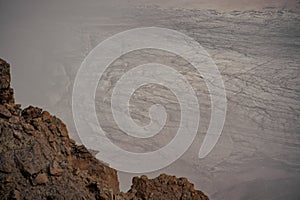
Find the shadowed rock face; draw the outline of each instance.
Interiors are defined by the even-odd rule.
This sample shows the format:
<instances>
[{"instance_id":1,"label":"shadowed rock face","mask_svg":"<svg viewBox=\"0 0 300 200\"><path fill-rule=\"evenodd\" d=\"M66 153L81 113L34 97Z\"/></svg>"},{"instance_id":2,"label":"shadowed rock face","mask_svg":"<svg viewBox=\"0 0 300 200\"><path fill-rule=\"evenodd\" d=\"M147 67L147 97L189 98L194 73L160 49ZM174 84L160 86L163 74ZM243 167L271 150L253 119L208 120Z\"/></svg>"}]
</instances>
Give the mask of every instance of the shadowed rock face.
<instances>
[{"instance_id":1,"label":"shadowed rock face","mask_svg":"<svg viewBox=\"0 0 300 200\"><path fill-rule=\"evenodd\" d=\"M75 144L75 141L69 138L66 126L60 119L39 108L31 106L22 110L20 105L14 103L13 90L10 86L10 65L0 58L0 73L1 77L0 85L1 89L0 96L0 179L1 184L0 189L0 199L100 199L107 200L116 199L120 200L124 199L128 200L133 199L171 199L194 200L207 199L209 198L200 191L195 190L193 184L189 183L186 178L177 178L172 176L162 175L157 178L150 180L145 176L134 178L132 188L126 193L120 193L119 188L119 184L116 170L111 168L97 160L92 155L83 145L79 146Z\"/></svg>"},{"instance_id":2,"label":"shadowed rock face","mask_svg":"<svg viewBox=\"0 0 300 200\"><path fill-rule=\"evenodd\" d=\"M8 103L14 103L13 89L11 88L10 87L11 76L10 75L10 68L9 64L8 64L4 61L0 59L0 67L1 65L0 72L0 77L1 75L0 84L0 96L1 104Z\"/></svg>"}]
</instances>

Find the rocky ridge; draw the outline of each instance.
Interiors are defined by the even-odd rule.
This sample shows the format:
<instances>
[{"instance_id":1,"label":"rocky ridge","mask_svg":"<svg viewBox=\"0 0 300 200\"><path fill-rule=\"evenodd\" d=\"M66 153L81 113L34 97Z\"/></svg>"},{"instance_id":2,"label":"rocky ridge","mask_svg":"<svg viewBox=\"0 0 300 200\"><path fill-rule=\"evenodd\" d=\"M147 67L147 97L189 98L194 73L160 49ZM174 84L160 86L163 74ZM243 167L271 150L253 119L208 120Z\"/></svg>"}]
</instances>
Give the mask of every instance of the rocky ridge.
<instances>
[{"instance_id":1,"label":"rocky ridge","mask_svg":"<svg viewBox=\"0 0 300 200\"><path fill-rule=\"evenodd\" d=\"M0 172L0 199L71 199L132 200L147 199L157 200L162 199L201 200L209 199L206 195L200 191L194 189L194 185L185 178L179 178L163 174L154 179L149 179L145 176L137 177L133 178L131 189L126 193L120 192L118 179L116 170L99 161L82 145L76 145L75 141L69 138L67 127L60 119L52 115L48 112L36 107L30 106L23 110L19 104L15 104L13 90L10 86L11 77L10 74L10 65L0 58Z\"/></svg>"}]
</instances>

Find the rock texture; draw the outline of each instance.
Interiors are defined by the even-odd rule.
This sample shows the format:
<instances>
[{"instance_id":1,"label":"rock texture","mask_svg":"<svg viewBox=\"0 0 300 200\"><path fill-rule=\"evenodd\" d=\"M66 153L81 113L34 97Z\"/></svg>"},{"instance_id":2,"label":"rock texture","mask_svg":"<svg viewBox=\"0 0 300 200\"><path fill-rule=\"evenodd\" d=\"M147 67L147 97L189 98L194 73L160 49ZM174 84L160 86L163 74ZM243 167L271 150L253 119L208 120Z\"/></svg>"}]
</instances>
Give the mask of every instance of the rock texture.
<instances>
[{"instance_id":1,"label":"rock texture","mask_svg":"<svg viewBox=\"0 0 300 200\"><path fill-rule=\"evenodd\" d=\"M77 146L73 140L68 137L68 132L65 124L58 118L39 108L30 106L22 111L20 105L14 104L13 95L13 91L10 87L10 81L9 66L5 61L1 60L1 78L0 133L0 178L1 184L0 195L0 199L96 199L111 199L111 197L119 192L119 185L116 170L104 165L94 158L84 146Z\"/></svg>"},{"instance_id":2,"label":"rock texture","mask_svg":"<svg viewBox=\"0 0 300 200\"><path fill-rule=\"evenodd\" d=\"M193 184L189 183L185 178L177 178L172 176L162 175L157 178L150 180L145 176L134 178L132 188L126 193L119 192L119 184L116 170L115 170L95 159L89 151L82 145L78 146L75 141L69 138L66 126L60 119L39 108L31 106L22 110L20 105L14 103L13 89L10 86L10 65L0 58L0 71L1 75L0 88L0 180L0 199L45 199L49 200L56 199L96 199L107 200L116 199L120 200L157 199L173 199L192 200L209 199L202 192L195 190Z\"/></svg>"},{"instance_id":3,"label":"rock texture","mask_svg":"<svg viewBox=\"0 0 300 200\"><path fill-rule=\"evenodd\" d=\"M130 190L124 195L120 194L121 197L126 197L123 199L132 199L141 200L145 199L154 200L164 200L171 199L190 200L190 199L197 200L208 200L208 198L203 192L195 190L193 184L188 182L187 178L177 178L174 176L169 176L165 174L161 174L160 176L154 179L148 179L147 176L134 177L132 181L132 186Z\"/></svg>"},{"instance_id":4,"label":"rock texture","mask_svg":"<svg viewBox=\"0 0 300 200\"><path fill-rule=\"evenodd\" d=\"M13 89L11 88L10 87L11 76L10 75L10 68L9 64L5 62L6 61L0 59L0 64L1 68L0 69L0 78L1 76L0 83L0 102L1 104L8 103L14 103Z\"/></svg>"}]
</instances>

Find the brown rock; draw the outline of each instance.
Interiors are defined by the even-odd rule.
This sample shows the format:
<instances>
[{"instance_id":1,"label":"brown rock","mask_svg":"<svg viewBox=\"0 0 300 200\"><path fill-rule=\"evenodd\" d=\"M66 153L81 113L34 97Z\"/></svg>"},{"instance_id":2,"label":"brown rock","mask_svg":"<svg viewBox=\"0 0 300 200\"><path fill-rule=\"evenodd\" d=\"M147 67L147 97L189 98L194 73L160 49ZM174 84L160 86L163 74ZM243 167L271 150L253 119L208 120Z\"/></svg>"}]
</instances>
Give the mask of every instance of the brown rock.
<instances>
[{"instance_id":1,"label":"brown rock","mask_svg":"<svg viewBox=\"0 0 300 200\"><path fill-rule=\"evenodd\" d=\"M13 89L12 88L8 88L10 89L7 89L0 91L0 98L2 103L13 103L14 101L13 97L14 93Z\"/></svg>"},{"instance_id":2,"label":"brown rock","mask_svg":"<svg viewBox=\"0 0 300 200\"><path fill-rule=\"evenodd\" d=\"M156 200L163 199L167 200L171 199L194 200L208 199L201 191L195 190L193 185L183 178L178 179L172 176L162 175L159 177L151 180L144 176L140 177L135 177L130 191L126 193L120 193L119 188L119 183L117 177L117 171L96 159L84 145L77 146L74 140L69 138L66 125L58 118L50 115L50 113L39 108L31 106L22 110L20 105L14 105L13 91L10 87L10 82L9 65L4 61L0 59L0 171L0 199L37 199L74 199L127 200L150 199Z\"/></svg>"},{"instance_id":3,"label":"brown rock","mask_svg":"<svg viewBox=\"0 0 300 200\"><path fill-rule=\"evenodd\" d=\"M35 129L32 125L27 123L23 123L22 126L25 132L32 135L34 133Z\"/></svg>"},{"instance_id":4,"label":"brown rock","mask_svg":"<svg viewBox=\"0 0 300 200\"><path fill-rule=\"evenodd\" d=\"M42 109L37 107L29 106L29 107L24 109L21 113L21 114L24 118L28 120L40 117L42 117Z\"/></svg>"},{"instance_id":5,"label":"brown rock","mask_svg":"<svg viewBox=\"0 0 300 200\"><path fill-rule=\"evenodd\" d=\"M58 136L59 135L57 130L57 126L56 128L55 124L50 124L48 127L49 129L53 134L54 135Z\"/></svg>"},{"instance_id":6,"label":"brown rock","mask_svg":"<svg viewBox=\"0 0 300 200\"><path fill-rule=\"evenodd\" d=\"M37 185L46 184L48 182L48 178L46 173L41 173L39 174L34 178L32 182L33 182L33 185Z\"/></svg>"},{"instance_id":7,"label":"brown rock","mask_svg":"<svg viewBox=\"0 0 300 200\"><path fill-rule=\"evenodd\" d=\"M22 140L23 136L22 138L22 133L20 131L14 130L13 134L16 139Z\"/></svg>"},{"instance_id":8,"label":"brown rock","mask_svg":"<svg viewBox=\"0 0 300 200\"><path fill-rule=\"evenodd\" d=\"M51 122L51 116L49 112L45 111L43 111L42 114L42 120L46 122Z\"/></svg>"},{"instance_id":9,"label":"brown rock","mask_svg":"<svg viewBox=\"0 0 300 200\"><path fill-rule=\"evenodd\" d=\"M55 160L51 165L50 167L50 171L49 169L51 175L56 176L61 176L63 171L63 170Z\"/></svg>"},{"instance_id":10,"label":"brown rock","mask_svg":"<svg viewBox=\"0 0 300 200\"><path fill-rule=\"evenodd\" d=\"M1 59L0 60L0 75L1 79L0 80L0 87L1 91L3 89L8 89L10 86L10 82L11 78L10 73L10 65L5 61Z\"/></svg>"},{"instance_id":11,"label":"brown rock","mask_svg":"<svg viewBox=\"0 0 300 200\"><path fill-rule=\"evenodd\" d=\"M20 191L16 190L12 191L12 193L10 199L15 200L21 200L21 195Z\"/></svg>"},{"instance_id":12,"label":"brown rock","mask_svg":"<svg viewBox=\"0 0 300 200\"><path fill-rule=\"evenodd\" d=\"M51 133L51 135L49 135L48 139L49 143L53 143L54 141L54 137Z\"/></svg>"},{"instance_id":13,"label":"brown rock","mask_svg":"<svg viewBox=\"0 0 300 200\"><path fill-rule=\"evenodd\" d=\"M16 166L14 160L12 159L14 155L14 153L11 149L10 151L0 152L0 172L8 173L12 173L15 170Z\"/></svg>"},{"instance_id":14,"label":"brown rock","mask_svg":"<svg viewBox=\"0 0 300 200\"><path fill-rule=\"evenodd\" d=\"M26 144L28 145L28 147L15 150L14 151L14 157L22 176L26 178L33 176L35 174L39 173L41 170L46 169L49 164L49 162L45 156L44 157L44 152L47 152L47 148L39 143L43 141L36 140L38 141L33 141L32 140L30 144Z\"/></svg>"},{"instance_id":15,"label":"brown rock","mask_svg":"<svg viewBox=\"0 0 300 200\"><path fill-rule=\"evenodd\" d=\"M10 118L12 116L10 112L4 105L0 105L0 116L7 118Z\"/></svg>"},{"instance_id":16,"label":"brown rock","mask_svg":"<svg viewBox=\"0 0 300 200\"><path fill-rule=\"evenodd\" d=\"M122 194L125 199L136 199L159 200L164 200L168 199L181 200L208 200L208 197L203 193L194 189L194 185L185 178L177 178L174 176L170 176L165 174L161 174L160 176L154 179L148 179L147 176L135 177L133 179L131 188L126 194Z\"/></svg>"},{"instance_id":17,"label":"brown rock","mask_svg":"<svg viewBox=\"0 0 300 200\"><path fill-rule=\"evenodd\" d=\"M12 88L10 88L10 83L11 79L10 72L10 65L5 61L0 58L0 103L3 104L5 103L12 104L14 103L14 96L13 98L14 93Z\"/></svg>"},{"instance_id":18,"label":"brown rock","mask_svg":"<svg viewBox=\"0 0 300 200\"><path fill-rule=\"evenodd\" d=\"M59 125L58 129L60 133L61 136L63 137L67 137L68 136L68 132L65 124L61 122Z\"/></svg>"},{"instance_id":19,"label":"brown rock","mask_svg":"<svg viewBox=\"0 0 300 200\"><path fill-rule=\"evenodd\" d=\"M13 116L9 119L9 123L10 122L13 124L20 124L20 120L18 116Z\"/></svg>"}]
</instances>

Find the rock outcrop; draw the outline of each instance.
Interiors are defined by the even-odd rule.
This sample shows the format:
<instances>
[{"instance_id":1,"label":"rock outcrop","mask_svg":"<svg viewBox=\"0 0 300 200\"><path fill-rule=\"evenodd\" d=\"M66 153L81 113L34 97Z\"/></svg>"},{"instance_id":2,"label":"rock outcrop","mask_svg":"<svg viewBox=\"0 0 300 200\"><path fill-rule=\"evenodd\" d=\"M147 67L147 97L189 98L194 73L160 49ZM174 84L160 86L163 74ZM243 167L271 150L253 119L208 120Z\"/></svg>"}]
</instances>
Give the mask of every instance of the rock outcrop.
<instances>
[{"instance_id":1,"label":"rock outcrop","mask_svg":"<svg viewBox=\"0 0 300 200\"><path fill-rule=\"evenodd\" d=\"M1 65L0 72L0 78L1 76L0 83L0 102L1 104L8 103L13 104L14 102L14 95L13 90L10 86L11 79L10 72L10 68L9 64L4 61L5 60L0 59L0 67Z\"/></svg>"},{"instance_id":2,"label":"rock outcrop","mask_svg":"<svg viewBox=\"0 0 300 200\"><path fill-rule=\"evenodd\" d=\"M143 199L152 200L193 200L208 200L208 197L202 192L194 189L194 185L185 178L177 178L174 176L170 176L162 173L159 177L152 179L148 179L147 176L135 177L133 178L132 183L131 189L127 193L123 194L121 192L120 196L126 198L121 198L119 199L136 200L145 200Z\"/></svg>"},{"instance_id":3,"label":"rock outcrop","mask_svg":"<svg viewBox=\"0 0 300 200\"><path fill-rule=\"evenodd\" d=\"M171 199L194 200L209 199L200 191L195 190L193 184L189 183L185 178L177 178L173 176L163 175L151 180L144 176L134 178L132 188L126 193L119 192L119 184L117 176L117 171L99 161L82 145L76 145L75 141L69 138L66 125L58 118L39 108L31 106L23 110L20 105L14 103L14 99L13 90L10 86L10 65L0 58L0 152L0 199L95 199L108 200L115 199L119 200L158 199Z\"/></svg>"}]
</instances>

